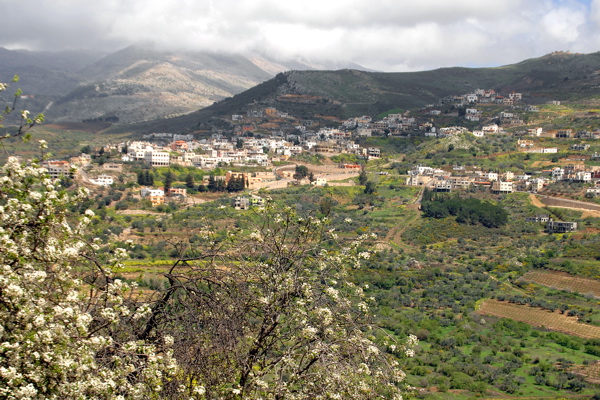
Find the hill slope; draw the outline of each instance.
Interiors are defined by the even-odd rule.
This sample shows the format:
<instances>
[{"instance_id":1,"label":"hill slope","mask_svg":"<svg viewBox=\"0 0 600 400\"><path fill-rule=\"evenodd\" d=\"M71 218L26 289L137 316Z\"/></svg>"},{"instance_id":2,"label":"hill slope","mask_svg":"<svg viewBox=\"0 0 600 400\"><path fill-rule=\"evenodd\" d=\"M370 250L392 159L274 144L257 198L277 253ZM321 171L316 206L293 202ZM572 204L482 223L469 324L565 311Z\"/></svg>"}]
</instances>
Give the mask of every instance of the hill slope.
<instances>
[{"instance_id":1,"label":"hill slope","mask_svg":"<svg viewBox=\"0 0 600 400\"><path fill-rule=\"evenodd\" d=\"M312 118L316 115L327 115L343 119L354 116L365 115L375 116L395 108L408 109L432 104L445 96L467 93L478 88L495 90L501 93L507 93L514 90L524 93L526 102L537 103L553 99L582 98L596 96L600 81L600 53L583 55L557 52L539 58L526 60L517 64L494 68L444 68L430 71L403 73L384 73L353 70L325 71L291 71L283 73L244 92L206 108L181 117L140 125L139 130L166 129L173 131L192 131L213 118L241 112L251 108L273 107L301 118Z\"/></svg>"},{"instance_id":2,"label":"hill slope","mask_svg":"<svg viewBox=\"0 0 600 400\"><path fill-rule=\"evenodd\" d=\"M271 78L276 74L293 68L301 70L326 67L303 60L272 60L259 55L242 55L201 52L167 51L157 49L150 45L134 45L105 56L85 52L53 53L18 51L0 49L0 81L5 82L10 80L14 74L19 74L22 78L19 84L25 94L32 95L25 106L36 112L44 110L48 121L54 122L92 120L107 120L128 123L187 113L210 105L217 101L241 92ZM350 66L354 68L362 68L354 64L336 64L331 67Z\"/></svg>"}]
</instances>

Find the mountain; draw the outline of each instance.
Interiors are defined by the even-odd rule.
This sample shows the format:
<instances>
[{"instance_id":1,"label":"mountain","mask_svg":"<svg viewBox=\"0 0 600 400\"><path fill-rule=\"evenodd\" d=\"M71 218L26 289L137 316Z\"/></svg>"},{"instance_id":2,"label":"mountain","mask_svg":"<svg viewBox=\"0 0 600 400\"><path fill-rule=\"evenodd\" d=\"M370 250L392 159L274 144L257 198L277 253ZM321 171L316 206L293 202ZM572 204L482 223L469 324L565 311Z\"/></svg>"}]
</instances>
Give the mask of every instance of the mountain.
<instances>
[{"instance_id":1,"label":"mountain","mask_svg":"<svg viewBox=\"0 0 600 400\"><path fill-rule=\"evenodd\" d=\"M25 106L35 112L43 111L50 122L93 120L105 120L124 123L143 121L188 113L248 89L271 78L278 73L292 69L305 70L319 68L362 67L349 63L316 64L306 60L276 60L260 55L240 55L220 53L181 51L165 51L148 44L131 46L107 55L102 55L85 52L65 52L59 53L0 50L0 69L5 75L0 75L0 81L5 82L10 80L14 74L19 74L21 78L19 85L28 96Z\"/></svg>"},{"instance_id":2,"label":"mountain","mask_svg":"<svg viewBox=\"0 0 600 400\"><path fill-rule=\"evenodd\" d=\"M45 111L51 120L65 120L108 119L126 123L180 114L210 105L214 102L245 90L272 77L272 73L264 70L247 58L237 55L156 51L146 47L132 46L107 56L82 70L80 74L85 81L69 93L59 99ZM269 67L279 72L285 68L269 64Z\"/></svg>"},{"instance_id":3,"label":"mountain","mask_svg":"<svg viewBox=\"0 0 600 400\"><path fill-rule=\"evenodd\" d=\"M272 107L300 118L312 119L319 115L344 119L350 117L364 115L376 116L391 110L418 108L435 103L443 97L468 93L478 88L491 89L506 94L514 90L523 93L525 102L535 104L552 99L563 100L596 96L600 87L600 53L584 54L574 54L563 52L555 52L542 57L526 60L516 64L492 68L443 68L429 71L398 73L388 73L361 71L348 69L335 71L288 71L239 94L187 115L140 125L134 129L143 130L192 131L216 118L241 113L253 108Z\"/></svg>"},{"instance_id":4,"label":"mountain","mask_svg":"<svg viewBox=\"0 0 600 400\"><path fill-rule=\"evenodd\" d=\"M9 50L0 47L0 82L10 82L15 74L21 79L18 83L12 84L10 89L20 88L27 98L22 98L19 104L19 108L26 108L35 113L41 112L46 106L51 101L65 95L75 88L81 81L80 70L85 67L102 58L102 54L85 51L39 52L33 52L22 50ZM0 100L12 101L13 89L0 95Z\"/></svg>"},{"instance_id":5,"label":"mountain","mask_svg":"<svg viewBox=\"0 0 600 400\"><path fill-rule=\"evenodd\" d=\"M102 55L84 51L42 52L32 52L24 50L9 50L0 47L0 82L10 81L14 75L19 75L20 79L19 85L23 90L25 94L48 96L62 96L77 86L81 78L78 73L83 68L102 58Z\"/></svg>"}]
</instances>

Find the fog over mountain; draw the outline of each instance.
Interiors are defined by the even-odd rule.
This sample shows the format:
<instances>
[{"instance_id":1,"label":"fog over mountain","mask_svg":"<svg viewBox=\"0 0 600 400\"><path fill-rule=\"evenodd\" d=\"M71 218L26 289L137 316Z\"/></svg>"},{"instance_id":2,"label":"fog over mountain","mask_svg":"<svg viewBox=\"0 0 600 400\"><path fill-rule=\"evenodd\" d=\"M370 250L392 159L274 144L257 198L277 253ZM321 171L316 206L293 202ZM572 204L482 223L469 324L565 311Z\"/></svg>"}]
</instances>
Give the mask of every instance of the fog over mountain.
<instances>
[{"instance_id":1,"label":"fog over mountain","mask_svg":"<svg viewBox=\"0 0 600 400\"><path fill-rule=\"evenodd\" d=\"M0 2L0 14L4 17L0 29L0 46L11 49L48 50L82 49L113 52L133 44L149 41L169 50L224 52L231 54L261 54L275 60L303 58L320 63L348 60L371 69L391 72L414 71L455 66L496 66L546 54L558 50L588 53L600 50L600 0L508 0L489 2L474 0L422 0L418 2L395 2L384 0L327 1L309 0L290 2L270 0L210 0L188 1L135 0L102 2L23 0L18 2Z\"/></svg>"},{"instance_id":2,"label":"fog over mountain","mask_svg":"<svg viewBox=\"0 0 600 400\"><path fill-rule=\"evenodd\" d=\"M183 114L194 111L241 92L271 78L276 74L287 70L328 69L348 68L365 69L354 63L317 64L304 60L294 60L276 61L257 54L247 56L203 51L167 51L158 46L147 44L130 46L105 56L100 53L79 51L41 52L0 49L0 82L8 82L15 73L20 76L19 86L23 91L22 105L35 112L44 111L48 121L56 122L65 121L102 120L124 123L129 123Z\"/></svg>"},{"instance_id":3,"label":"fog over mountain","mask_svg":"<svg viewBox=\"0 0 600 400\"><path fill-rule=\"evenodd\" d=\"M108 119L121 122L132 122L186 113L241 92L286 70L326 69L353 69L392 72L424 71L444 67L484 67L506 65L560 50L592 54L600 49L600 0L507 0L500 2L425 0L411 3L382 0L322 1L283 2L272 0L223 0L175 1L139 0L99 2L23 0L15 3L0 2L0 14L4 17L0 29L0 81L7 81L17 72L22 78L20 85L28 96L26 106L33 110L44 110L50 120Z\"/></svg>"}]
</instances>

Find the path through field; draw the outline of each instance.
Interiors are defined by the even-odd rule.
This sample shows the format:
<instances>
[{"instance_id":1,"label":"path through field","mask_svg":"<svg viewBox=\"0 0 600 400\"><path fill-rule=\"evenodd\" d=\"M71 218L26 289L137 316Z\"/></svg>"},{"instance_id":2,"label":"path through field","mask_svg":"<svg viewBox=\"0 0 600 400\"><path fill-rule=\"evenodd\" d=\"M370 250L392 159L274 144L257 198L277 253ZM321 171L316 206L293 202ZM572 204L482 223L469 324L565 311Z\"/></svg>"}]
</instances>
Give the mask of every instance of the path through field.
<instances>
[{"instance_id":1,"label":"path through field","mask_svg":"<svg viewBox=\"0 0 600 400\"><path fill-rule=\"evenodd\" d=\"M419 212L423 191L422 189L419 194L415 199L412 204L408 205L406 209L412 209L417 211L414 217L409 220L404 224L399 226L397 225L390 229L385 239L387 243L391 242L401 247L405 250L413 250L411 246L407 244L402 241L402 236L406 230L415 224L421 217L421 213Z\"/></svg>"}]
</instances>

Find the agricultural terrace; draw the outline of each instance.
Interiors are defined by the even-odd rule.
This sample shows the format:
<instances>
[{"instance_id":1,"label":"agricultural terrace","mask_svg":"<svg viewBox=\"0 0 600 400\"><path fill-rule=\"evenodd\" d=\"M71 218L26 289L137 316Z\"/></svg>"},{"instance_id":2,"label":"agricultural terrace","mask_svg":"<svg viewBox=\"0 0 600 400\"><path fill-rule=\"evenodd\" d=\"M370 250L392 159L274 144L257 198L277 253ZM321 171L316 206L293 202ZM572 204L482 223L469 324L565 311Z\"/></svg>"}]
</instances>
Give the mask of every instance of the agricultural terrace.
<instances>
[{"instance_id":1,"label":"agricultural terrace","mask_svg":"<svg viewBox=\"0 0 600 400\"><path fill-rule=\"evenodd\" d=\"M570 317L557 311L553 312L537 308L490 299L483 302L478 312L482 314L494 316L502 318L508 318L538 327L543 327L551 330L585 338L600 338L600 327L586 324L578 322L577 317Z\"/></svg>"},{"instance_id":2,"label":"agricultural terrace","mask_svg":"<svg viewBox=\"0 0 600 400\"><path fill-rule=\"evenodd\" d=\"M574 292L584 295L590 294L597 298L600 298L600 281L593 279L576 276L571 275L565 272L554 271L534 270L536 271L531 271L524 275L523 278L531 282L552 288Z\"/></svg>"}]
</instances>

